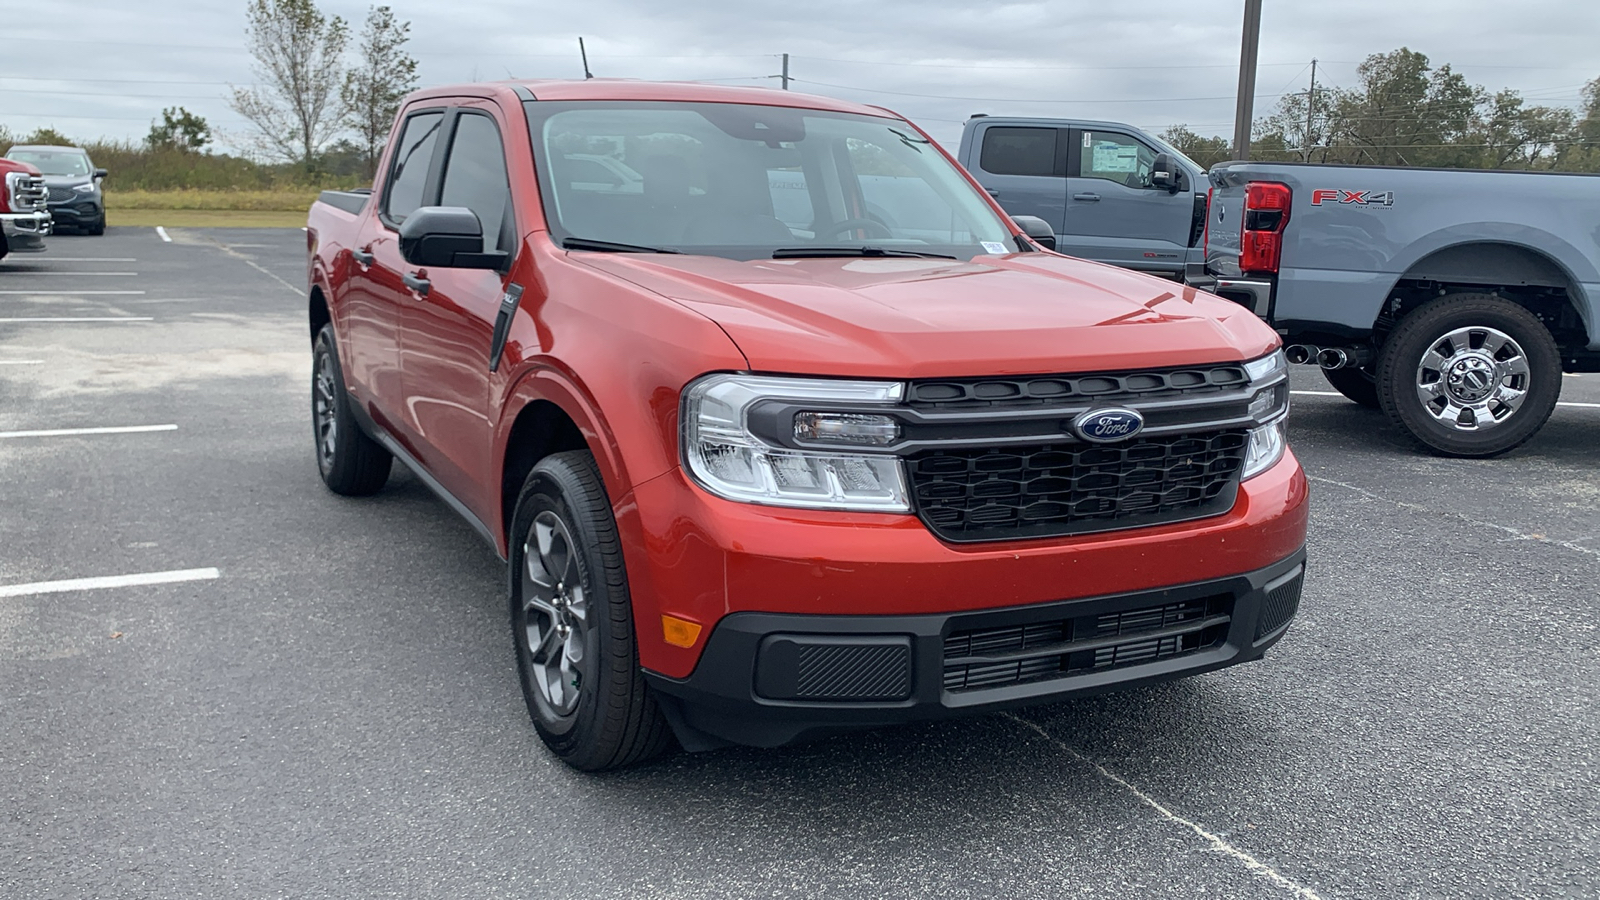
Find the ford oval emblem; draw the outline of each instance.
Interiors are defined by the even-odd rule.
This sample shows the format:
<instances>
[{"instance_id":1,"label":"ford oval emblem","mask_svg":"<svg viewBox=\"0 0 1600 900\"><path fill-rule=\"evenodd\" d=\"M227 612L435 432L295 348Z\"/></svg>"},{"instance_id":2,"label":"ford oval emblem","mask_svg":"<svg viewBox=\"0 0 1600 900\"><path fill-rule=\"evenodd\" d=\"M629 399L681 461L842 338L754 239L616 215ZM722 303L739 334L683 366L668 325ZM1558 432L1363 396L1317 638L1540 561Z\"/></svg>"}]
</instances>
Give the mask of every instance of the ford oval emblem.
<instances>
[{"instance_id":1,"label":"ford oval emblem","mask_svg":"<svg viewBox=\"0 0 1600 900\"><path fill-rule=\"evenodd\" d=\"M1144 419L1138 412L1124 408L1104 408L1080 414L1072 423L1072 431L1083 440L1096 443L1108 443L1129 439L1140 433L1144 426Z\"/></svg>"}]
</instances>

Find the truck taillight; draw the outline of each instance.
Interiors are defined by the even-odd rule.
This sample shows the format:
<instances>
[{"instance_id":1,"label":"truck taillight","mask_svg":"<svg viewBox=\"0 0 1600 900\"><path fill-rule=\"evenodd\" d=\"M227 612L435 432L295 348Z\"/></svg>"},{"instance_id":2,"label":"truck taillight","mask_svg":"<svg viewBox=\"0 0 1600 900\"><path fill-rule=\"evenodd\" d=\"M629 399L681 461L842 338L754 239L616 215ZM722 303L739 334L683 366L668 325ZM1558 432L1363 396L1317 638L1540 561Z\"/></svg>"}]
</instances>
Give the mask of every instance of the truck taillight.
<instances>
[{"instance_id":1,"label":"truck taillight","mask_svg":"<svg viewBox=\"0 0 1600 900\"><path fill-rule=\"evenodd\" d=\"M1277 273L1280 265L1283 232L1289 220L1292 191L1286 184L1273 182L1251 182L1246 186L1245 209L1242 221L1240 268L1245 273Z\"/></svg>"}]
</instances>

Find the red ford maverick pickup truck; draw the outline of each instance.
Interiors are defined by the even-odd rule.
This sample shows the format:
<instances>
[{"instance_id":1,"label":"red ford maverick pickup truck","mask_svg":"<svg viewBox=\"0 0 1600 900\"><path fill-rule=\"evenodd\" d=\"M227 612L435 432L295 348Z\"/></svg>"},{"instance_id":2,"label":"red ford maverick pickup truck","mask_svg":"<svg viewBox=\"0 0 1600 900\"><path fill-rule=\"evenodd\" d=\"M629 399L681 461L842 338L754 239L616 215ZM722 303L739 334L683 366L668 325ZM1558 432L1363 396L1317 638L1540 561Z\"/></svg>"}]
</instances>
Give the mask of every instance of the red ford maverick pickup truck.
<instances>
[{"instance_id":1,"label":"red ford maverick pickup truck","mask_svg":"<svg viewBox=\"0 0 1600 900\"><path fill-rule=\"evenodd\" d=\"M480 84L425 90L405 100L372 191L324 193L308 219L315 453L326 486L348 496L379 491L397 456L507 559L509 610L524 695L536 728L553 753L578 769L607 769L652 757L676 740L692 751L734 742L768 747L848 729L1012 707L1205 672L1260 657L1285 631L1299 604L1304 567L1307 481L1284 441L1289 386L1277 335L1244 307L1171 282L1051 253L1047 227L1013 221L920 129L886 110L775 90L597 80Z\"/></svg>"}]
</instances>

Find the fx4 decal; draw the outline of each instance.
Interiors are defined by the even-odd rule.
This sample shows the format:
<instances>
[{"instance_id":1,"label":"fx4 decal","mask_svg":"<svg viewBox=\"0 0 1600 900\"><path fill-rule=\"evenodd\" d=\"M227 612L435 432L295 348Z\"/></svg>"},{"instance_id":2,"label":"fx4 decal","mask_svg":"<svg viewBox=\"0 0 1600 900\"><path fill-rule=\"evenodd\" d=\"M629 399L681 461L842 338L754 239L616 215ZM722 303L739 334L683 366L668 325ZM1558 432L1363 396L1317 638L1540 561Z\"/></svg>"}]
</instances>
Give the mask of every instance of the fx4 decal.
<instances>
[{"instance_id":1,"label":"fx4 decal","mask_svg":"<svg viewBox=\"0 0 1600 900\"><path fill-rule=\"evenodd\" d=\"M1319 206L1329 203L1333 203L1366 206L1393 207L1395 194L1391 191L1379 193L1371 191L1357 191L1322 189L1312 190L1312 205Z\"/></svg>"}]
</instances>

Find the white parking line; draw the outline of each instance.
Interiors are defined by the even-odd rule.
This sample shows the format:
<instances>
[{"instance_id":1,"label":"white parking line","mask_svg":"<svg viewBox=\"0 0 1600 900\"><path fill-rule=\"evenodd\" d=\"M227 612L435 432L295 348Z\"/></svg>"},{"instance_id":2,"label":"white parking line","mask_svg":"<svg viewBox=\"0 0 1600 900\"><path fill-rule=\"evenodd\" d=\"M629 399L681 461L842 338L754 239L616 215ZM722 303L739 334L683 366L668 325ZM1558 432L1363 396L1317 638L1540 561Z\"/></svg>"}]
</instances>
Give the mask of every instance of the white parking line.
<instances>
[{"instance_id":1,"label":"white parking line","mask_svg":"<svg viewBox=\"0 0 1600 900\"><path fill-rule=\"evenodd\" d=\"M82 291L62 290L0 290L0 295L43 296L83 296L98 295L141 296L147 292L140 290L86 290Z\"/></svg>"},{"instance_id":2,"label":"white parking line","mask_svg":"<svg viewBox=\"0 0 1600 900\"><path fill-rule=\"evenodd\" d=\"M70 257L58 257L46 255L38 258L38 261L45 262L115 262L128 263L137 262L137 258L92 258Z\"/></svg>"},{"instance_id":3,"label":"white parking line","mask_svg":"<svg viewBox=\"0 0 1600 900\"><path fill-rule=\"evenodd\" d=\"M153 317L20 317L12 318L0 317L0 324L9 323L65 323L88 322L142 322L153 321Z\"/></svg>"},{"instance_id":4,"label":"white parking line","mask_svg":"<svg viewBox=\"0 0 1600 900\"><path fill-rule=\"evenodd\" d=\"M21 271L12 273L16 276L56 277L134 277L140 273L133 272L95 271Z\"/></svg>"},{"instance_id":5,"label":"white parking line","mask_svg":"<svg viewBox=\"0 0 1600 900\"><path fill-rule=\"evenodd\" d=\"M162 226L156 226L155 230L159 237L165 242L172 242L171 238Z\"/></svg>"},{"instance_id":6,"label":"white parking line","mask_svg":"<svg viewBox=\"0 0 1600 900\"><path fill-rule=\"evenodd\" d=\"M40 365L44 363L44 360L0 360L0 365Z\"/></svg>"},{"instance_id":7,"label":"white parking line","mask_svg":"<svg viewBox=\"0 0 1600 900\"><path fill-rule=\"evenodd\" d=\"M15 438L44 437L138 433L173 431L179 427L175 424L156 425L78 428L74 429L59 429L0 432L0 439Z\"/></svg>"},{"instance_id":8,"label":"white parking line","mask_svg":"<svg viewBox=\"0 0 1600 900\"><path fill-rule=\"evenodd\" d=\"M107 576L0 586L0 598L24 596L75 591L217 579L221 574L215 567L114 576Z\"/></svg>"},{"instance_id":9,"label":"white parking line","mask_svg":"<svg viewBox=\"0 0 1600 900\"><path fill-rule=\"evenodd\" d=\"M1600 403L1594 403L1571 401L1558 401L1557 406L1571 407L1576 408L1600 408ZM1344 396L1336 392L1331 392L1296 390L1292 390L1291 394L1296 395L1315 396L1338 397Z\"/></svg>"}]
</instances>

